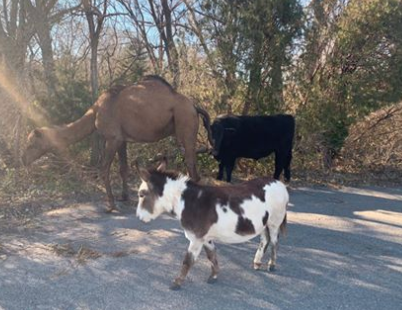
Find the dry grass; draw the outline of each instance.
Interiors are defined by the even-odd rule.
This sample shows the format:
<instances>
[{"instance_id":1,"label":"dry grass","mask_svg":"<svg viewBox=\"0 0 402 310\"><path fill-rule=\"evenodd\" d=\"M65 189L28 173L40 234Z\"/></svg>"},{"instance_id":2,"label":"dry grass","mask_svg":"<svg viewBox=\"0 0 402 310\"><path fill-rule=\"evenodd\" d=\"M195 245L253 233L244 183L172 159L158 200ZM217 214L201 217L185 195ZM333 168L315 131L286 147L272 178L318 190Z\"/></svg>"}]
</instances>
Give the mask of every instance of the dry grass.
<instances>
[{"instance_id":1,"label":"dry grass","mask_svg":"<svg viewBox=\"0 0 402 310\"><path fill-rule=\"evenodd\" d=\"M98 258L102 256L103 255L99 252L89 247L84 245L80 245L77 250L71 243L66 243L64 244L56 244L50 245L50 249L51 248L53 252L60 256L67 257L72 257L76 259L80 264L84 264L89 260L93 260Z\"/></svg>"},{"instance_id":2,"label":"dry grass","mask_svg":"<svg viewBox=\"0 0 402 310\"><path fill-rule=\"evenodd\" d=\"M62 244L52 244L48 246L53 252L59 256L74 258L79 264L85 264L91 260L95 260L103 256L109 256L107 257L118 258L125 257L130 255L139 253L138 249L132 249L122 250L111 252L101 252L90 247L91 246L83 245L75 246L70 243L66 243Z\"/></svg>"}]
</instances>

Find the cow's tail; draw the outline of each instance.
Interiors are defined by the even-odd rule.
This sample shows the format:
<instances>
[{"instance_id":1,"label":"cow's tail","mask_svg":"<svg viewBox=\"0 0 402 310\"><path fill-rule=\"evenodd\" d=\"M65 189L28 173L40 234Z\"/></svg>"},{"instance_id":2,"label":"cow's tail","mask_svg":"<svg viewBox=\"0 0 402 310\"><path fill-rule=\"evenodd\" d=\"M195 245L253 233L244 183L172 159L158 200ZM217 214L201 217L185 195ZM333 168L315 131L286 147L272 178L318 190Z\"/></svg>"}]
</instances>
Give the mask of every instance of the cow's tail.
<instances>
[{"instance_id":1,"label":"cow's tail","mask_svg":"<svg viewBox=\"0 0 402 310\"><path fill-rule=\"evenodd\" d=\"M214 144L212 136L211 126L211 122L210 117L207 111L200 107L199 105L195 104L194 106L198 114L200 114L203 122L203 124L207 132L207 136L210 144L213 148L214 146Z\"/></svg>"}]
</instances>

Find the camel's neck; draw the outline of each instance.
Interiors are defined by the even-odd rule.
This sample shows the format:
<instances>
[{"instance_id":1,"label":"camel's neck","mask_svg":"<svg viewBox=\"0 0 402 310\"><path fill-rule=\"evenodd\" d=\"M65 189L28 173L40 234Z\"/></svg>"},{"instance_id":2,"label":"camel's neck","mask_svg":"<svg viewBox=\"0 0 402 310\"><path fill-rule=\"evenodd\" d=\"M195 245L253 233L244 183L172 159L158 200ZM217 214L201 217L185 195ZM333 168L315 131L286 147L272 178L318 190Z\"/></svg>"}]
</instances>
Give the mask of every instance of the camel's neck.
<instances>
[{"instance_id":1,"label":"camel's neck","mask_svg":"<svg viewBox=\"0 0 402 310\"><path fill-rule=\"evenodd\" d=\"M68 124L63 126L50 129L49 135L54 135L53 140L55 144L59 144L59 147L63 148L81 140L90 134L95 130L95 118L96 114L92 106L82 117L74 122Z\"/></svg>"}]
</instances>

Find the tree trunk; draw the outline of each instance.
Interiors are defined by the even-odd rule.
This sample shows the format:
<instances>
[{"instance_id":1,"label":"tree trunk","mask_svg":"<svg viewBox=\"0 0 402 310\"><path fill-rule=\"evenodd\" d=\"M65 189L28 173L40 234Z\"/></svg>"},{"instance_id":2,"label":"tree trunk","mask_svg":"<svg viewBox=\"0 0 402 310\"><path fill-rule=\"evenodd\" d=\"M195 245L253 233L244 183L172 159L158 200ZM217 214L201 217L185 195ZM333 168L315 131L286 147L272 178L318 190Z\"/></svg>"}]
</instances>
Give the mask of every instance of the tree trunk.
<instances>
[{"instance_id":1,"label":"tree trunk","mask_svg":"<svg viewBox=\"0 0 402 310\"><path fill-rule=\"evenodd\" d=\"M47 8L45 2L40 1L36 1L36 7L31 2L30 0L25 3L27 4L28 18L35 31L38 36L40 49L41 49L43 62L45 79L48 92L53 97L56 93L56 84L57 84L55 72L55 67L54 63L52 43L51 32L51 26L49 21L49 17L50 11L54 6L56 2L50 3Z\"/></svg>"},{"instance_id":2,"label":"tree trunk","mask_svg":"<svg viewBox=\"0 0 402 310\"><path fill-rule=\"evenodd\" d=\"M92 98L92 102L96 102L98 95L99 82L98 79L98 48L99 40L105 17L106 16L107 2L106 0L103 5L103 10L102 14L98 9L93 7L93 3L88 0L84 0L83 2L85 14L87 19L89 29L90 37L91 56L90 65L91 92ZM90 165L99 167L102 162L104 150L104 142L102 137L96 132L91 136L91 144ZM96 15L96 24L94 18Z\"/></svg>"},{"instance_id":3,"label":"tree trunk","mask_svg":"<svg viewBox=\"0 0 402 310\"><path fill-rule=\"evenodd\" d=\"M98 41L96 38L92 38L91 47L90 73L92 102L96 102L98 95L99 84L98 75ZM90 165L93 166L100 167L103 160L103 156L104 150L105 145L104 140L100 134L96 130L91 136L91 144L90 161Z\"/></svg>"},{"instance_id":4,"label":"tree trunk","mask_svg":"<svg viewBox=\"0 0 402 310\"><path fill-rule=\"evenodd\" d=\"M173 75L173 87L176 88L179 86L180 82L179 56L174 42L172 28L172 24L171 11L167 0L161 0L162 4L163 12L165 19L165 23L166 35L165 42L168 59L170 68Z\"/></svg>"}]
</instances>

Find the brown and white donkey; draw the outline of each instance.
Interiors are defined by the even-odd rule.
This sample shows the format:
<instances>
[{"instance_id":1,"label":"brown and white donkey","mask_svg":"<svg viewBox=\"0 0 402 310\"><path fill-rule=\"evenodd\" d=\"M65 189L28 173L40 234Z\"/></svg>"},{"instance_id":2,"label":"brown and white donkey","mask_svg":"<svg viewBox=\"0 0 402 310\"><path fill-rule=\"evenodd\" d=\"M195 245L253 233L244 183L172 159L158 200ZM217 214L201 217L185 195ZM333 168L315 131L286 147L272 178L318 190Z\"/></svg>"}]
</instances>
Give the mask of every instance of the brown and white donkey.
<instances>
[{"instance_id":1,"label":"brown and white donkey","mask_svg":"<svg viewBox=\"0 0 402 310\"><path fill-rule=\"evenodd\" d=\"M179 276L174 281L171 288L176 289L180 288L189 270L192 266L203 248L212 265L212 272L207 282L215 282L219 270L214 241L225 243L243 243L260 234L260 243L254 258L254 269L267 269L262 263L262 258L270 243L271 247L271 255L268 265L270 271L274 270L276 262L276 253L279 231L286 232L286 213L289 197L286 187L282 182L267 177L259 178L239 184L223 186L210 186L197 184L186 176L170 171L166 171L166 161L163 161L157 169L146 169L137 167L142 183L138 189L139 200L136 213L140 220L148 222L156 218L164 212L169 213L179 219L184 230L186 237L190 242Z\"/></svg>"}]
</instances>

